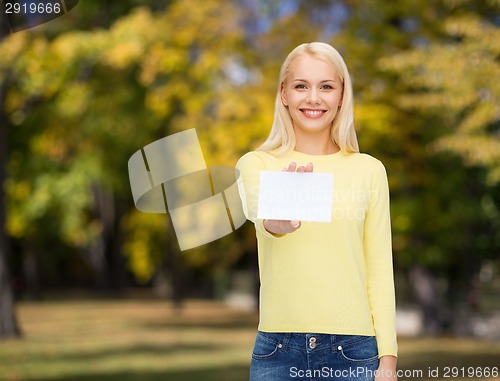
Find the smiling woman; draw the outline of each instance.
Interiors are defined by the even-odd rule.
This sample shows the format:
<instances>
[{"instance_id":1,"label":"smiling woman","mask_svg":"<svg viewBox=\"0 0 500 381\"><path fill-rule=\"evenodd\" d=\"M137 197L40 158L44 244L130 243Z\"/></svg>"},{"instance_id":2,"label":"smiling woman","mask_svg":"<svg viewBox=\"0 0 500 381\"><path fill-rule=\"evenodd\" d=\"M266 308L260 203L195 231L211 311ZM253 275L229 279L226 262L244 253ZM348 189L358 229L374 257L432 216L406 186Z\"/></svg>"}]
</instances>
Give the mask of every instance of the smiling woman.
<instances>
[{"instance_id":1,"label":"smiling woman","mask_svg":"<svg viewBox=\"0 0 500 381\"><path fill-rule=\"evenodd\" d=\"M281 88L281 100L284 106L288 108L293 123L296 140L296 149L301 150L300 145L305 142L304 135L309 135L312 144L324 143L328 145L323 149L327 153L335 153L339 149L329 137L332 124L341 106L343 91L342 81L333 66L325 61L308 56L302 56L297 58L291 63L287 77Z\"/></svg>"},{"instance_id":2,"label":"smiling woman","mask_svg":"<svg viewBox=\"0 0 500 381\"><path fill-rule=\"evenodd\" d=\"M296 136L295 124L300 124L299 114L307 111L310 117L321 112L320 123L323 127L328 127L331 139L326 139L327 144L331 140L338 148L347 153L360 152L353 123L353 98L351 81L348 70L341 55L330 45L321 43L301 44L290 53L282 65L279 77L275 108L275 116L270 135L258 150L265 151L274 151L279 155L287 154L296 148L297 143L302 143L300 137ZM319 148L313 145L312 150ZM323 116L328 110L330 114ZM301 102L299 106L294 101Z\"/></svg>"},{"instance_id":3,"label":"smiling woman","mask_svg":"<svg viewBox=\"0 0 500 381\"><path fill-rule=\"evenodd\" d=\"M237 166L241 174L240 193L246 217L254 223L258 240L260 280L260 319L250 370L250 381L280 381L296 379L290 369L300 369L314 377L323 369L335 369L340 371L321 375L321 380L378 380L395 379L397 349L395 323L395 303L389 210L389 193L386 172L381 162L369 155L360 153L354 128L352 90L348 70L340 54L328 44L316 42L299 46L290 53L282 65L277 91L274 122L269 138L257 151L248 153L239 160ZM303 222L295 220L257 219L261 171L318 172L332 174L334 179L333 204L331 222ZM294 201L293 207L301 207L301 201ZM351 194L365 197L344 197ZM310 178L304 175L303 182Z\"/></svg>"}]
</instances>

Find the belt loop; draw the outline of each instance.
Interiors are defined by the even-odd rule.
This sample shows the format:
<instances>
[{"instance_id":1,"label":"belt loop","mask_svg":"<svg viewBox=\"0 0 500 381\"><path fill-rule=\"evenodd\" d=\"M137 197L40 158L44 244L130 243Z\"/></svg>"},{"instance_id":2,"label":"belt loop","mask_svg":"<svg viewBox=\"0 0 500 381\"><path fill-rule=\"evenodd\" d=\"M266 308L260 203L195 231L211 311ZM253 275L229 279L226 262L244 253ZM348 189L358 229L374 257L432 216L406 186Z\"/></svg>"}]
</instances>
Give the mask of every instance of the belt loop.
<instances>
[{"instance_id":1,"label":"belt loop","mask_svg":"<svg viewBox=\"0 0 500 381\"><path fill-rule=\"evenodd\" d=\"M284 338L283 336L282 349L285 351L289 350L288 349L288 345L291 338L291 333L285 333Z\"/></svg>"},{"instance_id":2,"label":"belt loop","mask_svg":"<svg viewBox=\"0 0 500 381\"><path fill-rule=\"evenodd\" d=\"M335 353L336 351L336 335L332 334L330 335L331 341L331 349L332 353Z\"/></svg>"}]
</instances>

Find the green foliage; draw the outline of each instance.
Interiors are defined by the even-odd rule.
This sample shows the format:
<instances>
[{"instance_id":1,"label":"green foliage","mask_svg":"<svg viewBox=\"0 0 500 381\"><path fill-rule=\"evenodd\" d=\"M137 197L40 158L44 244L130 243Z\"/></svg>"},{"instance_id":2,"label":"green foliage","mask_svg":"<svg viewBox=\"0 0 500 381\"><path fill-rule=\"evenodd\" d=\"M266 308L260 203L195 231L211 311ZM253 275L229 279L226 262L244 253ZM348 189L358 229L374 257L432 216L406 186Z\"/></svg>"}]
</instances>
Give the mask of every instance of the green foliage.
<instances>
[{"instance_id":1,"label":"green foliage","mask_svg":"<svg viewBox=\"0 0 500 381\"><path fill-rule=\"evenodd\" d=\"M155 13L146 8L136 8L106 29L74 31L48 37L43 29L15 34L1 44L0 76L10 85L5 106L12 125L17 128L13 131L9 167L10 178L8 184L9 206L8 231L19 239L48 235L57 237L68 245L83 249L91 247L104 232L103 221L93 211L97 202L90 191L93 184L100 184L129 202L121 226L125 239L123 248L132 270L140 281L147 281L162 260L165 250L166 216L141 215L132 209L126 163L133 152L160 137L196 126L208 165L233 165L247 147L247 141L255 139L254 125L268 126L260 121L262 117L259 109L268 103L255 93L256 84L244 87L236 75L227 71L246 70L242 28L238 24L238 11L229 3L221 1L199 1L195 4L178 1L172 3L167 10ZM184 256L187 262L199 266L212 266L226 262L222 254L212 255L201 249L204 255L194 250ZM55 218L60 222L56 231L44 231L44 220ZM234 250L223 250L232 258ZM269 109L266 120L273 112Z\"/></svg>"},{"instance_id":2,"label":"green foliage","mask_svg":"<svg viewBox=\"0 0 500 381\"><path fill-rule=\"evenodd\" d=\"M134 210L127 174L127 159L141 147L164 136L195 127L200 138L207 165L234 165L240 156L264 140L271 126L279 66L287 53L299 43L314 40L329 41L343 53L355 84L355 121L362 150L380 158L387 167L391 187L394 248L398 265L403 268L417 262L444 270L464 265L464 252L477 254L478 258L494 258L500 246L499 223L500 144L498 132L499 84L499 32L491 16L499 5L497 1L479 2L465 0L337 2L309 1L268 2L264 6L241 1L203 0L158 2L134 0L99 12L96 0L80 4L83 11L76 20L78 7L67 16L35 29L11 35L0 43L0 80L7 89L4 105L11 127L9 133L8 232L19 241L59 241L71 251L83 252L97 243L108 229L92 189L97 185L115 197L117 236L123 236L122 250L139 282L147 282L164 260L167 251L175 247L172 235L164 234L169 228L168 217L142 214ZM212 244L183 253L182 261L216 275L222 273L255 247L254 233L247 227Z\"/></svg>"},{"instance_id":3,"label":"green foliage","mask_svg":"<svg viewBox=\"0 0 500 381\"><path fill-rule=\"evenodd\" d=\"M500 66L498 59L500 52L500 32L498 28L477 16L469 15L447 20L444 25L447 33L454 39L444 44L433 44L412 51L399 54L381 61L382 67L396 71L400 78L410 91L400 96L398 100L400 107L409 110L416 110L434 118L447 129L446 133L435 141L432 147L437 151L450 151L463 158L468 165L487 167L489 172L488 181L492 185L500 182L500 128L498 111L500 95L500 83L492 79L500 77Z\"/></svg>"}]
</instances>

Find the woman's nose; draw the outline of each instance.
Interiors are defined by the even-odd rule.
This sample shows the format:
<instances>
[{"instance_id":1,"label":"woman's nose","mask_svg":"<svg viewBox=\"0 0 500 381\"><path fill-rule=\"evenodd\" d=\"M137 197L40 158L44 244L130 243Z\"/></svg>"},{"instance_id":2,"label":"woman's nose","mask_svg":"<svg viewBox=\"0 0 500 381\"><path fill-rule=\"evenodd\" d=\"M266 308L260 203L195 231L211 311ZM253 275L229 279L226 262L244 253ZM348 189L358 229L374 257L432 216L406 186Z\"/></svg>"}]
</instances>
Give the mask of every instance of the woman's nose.
<instances>
[{"instance_id":1,"label":"woman's nose","mask_svg":"<svg viewBox=\"0 0 500 381\"><path fill-rule=\"evenodd\" d=\"M313 88L309 91L307 101L310 103L320 103L320 100L319 95L317 90Z\"/></svg>"}]
</instances>

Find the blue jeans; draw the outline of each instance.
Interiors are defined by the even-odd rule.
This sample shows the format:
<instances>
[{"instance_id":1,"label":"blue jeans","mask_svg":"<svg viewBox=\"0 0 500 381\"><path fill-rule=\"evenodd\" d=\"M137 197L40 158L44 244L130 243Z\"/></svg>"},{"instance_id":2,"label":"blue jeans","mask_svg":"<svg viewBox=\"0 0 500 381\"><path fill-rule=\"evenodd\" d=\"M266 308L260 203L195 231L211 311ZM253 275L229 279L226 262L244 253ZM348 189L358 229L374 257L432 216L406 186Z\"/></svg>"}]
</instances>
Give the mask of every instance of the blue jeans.
<instances>
[{"instance_id":1,"label":"blue jeans","mask_svg":"<svg viewBox=\"0 0 500 381\"><path fill-rule=\"evenodd\" d=\"M258 331L252 355L252 360L250 370L250 381L288 381L292 380L307 381L325 380L360 381L373 381L379 363L377 345L375 336L339 335L304 333L271 333Z\"/></svg>"}]
</instances>

